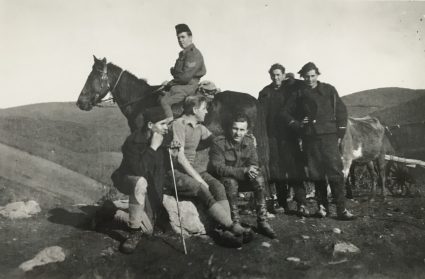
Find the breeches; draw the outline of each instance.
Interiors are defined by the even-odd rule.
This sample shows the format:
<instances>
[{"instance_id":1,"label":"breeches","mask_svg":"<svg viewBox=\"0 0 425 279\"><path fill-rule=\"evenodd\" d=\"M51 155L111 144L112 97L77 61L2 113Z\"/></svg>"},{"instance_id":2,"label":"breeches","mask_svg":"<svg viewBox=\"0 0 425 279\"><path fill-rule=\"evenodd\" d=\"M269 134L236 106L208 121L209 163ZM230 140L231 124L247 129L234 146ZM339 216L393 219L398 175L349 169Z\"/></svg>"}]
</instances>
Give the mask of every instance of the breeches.
<instances>
[{"instance_id":1,"label":"breeches","mask_svg":"<svg viewBox=\"0 0 425 279\"><path fill-rule=\"evenodd\" d=\"M171 107L172 104L174 104L178 103L182 101L187 97L185 96L193 95L195 92L197 88L198 84L198 80L194 79L193 79L186 85L175 85L171 87L170 91L166 92L165 93L164 95L160 97L160 103L163 108L165 112L167 117L172 117L173 115Z\"/></svg>"},{"instance_id":2,"label":"breeches","mask_svg":"<svg viewBox=\"0 0 425 279\"><path fill-rule=\"evenodd\" d=\"M209 189L189 175L180 171L175 168L175 174L177 190L178 194L182 197L193 198L197 198L206 208L210 208L216 201L227 200L225 189L222 183L206 172L201 172L200 175L209 186ZM171 174L169 171L168 178L171 179ZM172 185L172 183L167 183Z\"/></svg>"},{"instance_id":3,"label":"breeches","mask_svg":"<svg viewBox=\"0 0 425 279\"><path fill-rule=\"evenodd\" d=\"M125 194L129 195L129 223L128 225L132 228L137 228L141 227L143 232L148 234L152 234L153 228L152 224L156 214L152 209L148 194L148 184L146 179L141 176L137 176L121 174L117 171L112 175L112 179L115 187L121 192Z\"/></svg>"},{"instance_id":4,"label":"breeches","mask_svg":"<svg viewBox=\"0 0 425 279\"><path fill-rule=\"evenodd\" d=\"M251 179L247 177L243 180L236 180L235 178L229 177L224 177L220 179L224 186L229 197L230 196L237 195L237 194L239 190L246 191L252 191L256 192L260 191L264 191L265 181L263 176L259 174L256 179ZM242 186L241 188L239 187Z\"/></svg>"}]
</instances>

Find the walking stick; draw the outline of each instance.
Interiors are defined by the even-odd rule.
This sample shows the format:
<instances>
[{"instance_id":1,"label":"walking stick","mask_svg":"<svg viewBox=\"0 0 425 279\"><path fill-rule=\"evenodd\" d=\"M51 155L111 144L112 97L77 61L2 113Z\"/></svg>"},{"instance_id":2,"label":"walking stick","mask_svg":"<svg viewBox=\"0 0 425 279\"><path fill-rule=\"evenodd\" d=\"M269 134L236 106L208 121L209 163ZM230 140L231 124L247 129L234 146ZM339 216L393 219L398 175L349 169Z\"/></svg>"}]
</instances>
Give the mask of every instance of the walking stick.
<instances>
[{"instance_id":1,"label":"walking stick","mask_svg":"<svg viewBox=\"0 0 425 279\"><path fill-rule=\"evenodd\" d=\"M168 151L170 160L174 186L176 202L177 207L178 217L180 225L181 231L180 229L181 238L184 250L184 254L187 255L187 251L184 237L183 232L183 228L181 220L181 216L180 212L178 195L177 190L175 175L173 162L171 154L171 150L169 147Z\"/></svg>"}]
</instances>

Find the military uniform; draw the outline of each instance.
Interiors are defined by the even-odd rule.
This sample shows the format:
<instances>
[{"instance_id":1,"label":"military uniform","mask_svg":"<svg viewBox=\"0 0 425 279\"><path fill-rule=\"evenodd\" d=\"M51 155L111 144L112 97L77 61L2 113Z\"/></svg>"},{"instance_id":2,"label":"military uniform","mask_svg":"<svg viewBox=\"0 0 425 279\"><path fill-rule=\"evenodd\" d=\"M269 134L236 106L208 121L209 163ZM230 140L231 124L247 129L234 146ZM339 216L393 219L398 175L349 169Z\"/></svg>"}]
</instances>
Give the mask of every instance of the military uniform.
<instances>
[{"instance_id":1,"label":"military uniform","mask_svg":"<svg viewBox=\"0 0 425 279\"><path fill-rule=\"evenodd\" d=\"M297 80L290 81L285 81L280 87L276 89L273 83L265 87L259 94L259 102L263 107L266 114L267 132L269 140L270 156L270 180L275 183L277 196L279 205L288 208L286 197L287 198L289 187L293 187L295 194L295 200L299 206L306 204L306 195L303 183L303 166L302 155L298 143L298 139L296 133L286 125L281 116L281 112L290 95L298 88L301 81Z\"/></svg>"},{"instance_id":2,"label":"military uniform","mask_svg":"<svg viewBox=\"0 0 425 279\"><path fill-rule=\"evenodd\" d=\"M232 219L235 223L240 223L240 218L237 205L237 201L239 186L245 186L248 190L253 191L257 206L257 220L259 225L267 223L267 214L264 196L265 182L264 177L260 172L256 178L252 179L247 176L246 171L249 166L258 166L258 157L254 139L250 136L245 136L240 143L235 143L222 135L215 138L210 150L210 160L212 171L218 176L225 187L227 196L231 207ZM270 237L274 237L274 232L270 229Z\"/></svg>"},{"instance_id":3,"label":"military uniform","mask_svg":"<svg viewBox=\"0 0 425 279\"><path fill-rule=\"evenodd\" d=\"M173 79L168 86L172 86L167 93L166 91L160 99L160 102L166 112L167 117L172 117L171 105L183 101L186 96L194 94L198 85L199 81L206 73L206 69L203 57L201 53L193 43L180 52L174 66L170 69Z\"/></svg>"},{"instance_id":4,"label":"military uniform","mask_svg":"<svg viewBox=\"0 0 425 279\"><path fill-rule=\"evenodd\" d=\"M337 214L342 214L345 209L344 182L342 170L342 162L338 147L338 139L342 139L344 135L347 121L347 112L346 107L340 98L335 88L329 84L319 82L315 88L310 88L306 86L299 89L288 101L284 109L283 114L288 125L298 132L303 139L303 144L307 159L308 170L309 178L315 182L316 186L316 192L319 204L328 209L328 205L326 188L326 177L327 177L337 203ZM309 117L309 123L305 125L301 124L304 117Z\"/></svg>"}]
</instances>

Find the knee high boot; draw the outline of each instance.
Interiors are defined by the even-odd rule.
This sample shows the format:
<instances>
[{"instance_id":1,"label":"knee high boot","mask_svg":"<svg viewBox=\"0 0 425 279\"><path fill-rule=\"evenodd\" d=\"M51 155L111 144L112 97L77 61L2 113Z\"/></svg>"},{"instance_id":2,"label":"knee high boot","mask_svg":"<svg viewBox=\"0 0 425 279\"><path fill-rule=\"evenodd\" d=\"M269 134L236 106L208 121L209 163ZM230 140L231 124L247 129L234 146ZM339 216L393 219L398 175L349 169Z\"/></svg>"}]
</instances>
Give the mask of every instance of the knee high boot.
<instances>
[{"instance_id":1,"label":"knee high boot","mask_svg":"<svg viewBox=\"0 0 425 279\"><path fill-rule=\"evenodd\" d=\"M268 237L272 238L276 238L276 234L272 228L271 227L267 220L267 211L266 204L264 196L264 180L257 179L255 187L254 196L256 202L257 218L257 223L258 227L257 228L258 232Z\"/></svg>"}]
</instances>

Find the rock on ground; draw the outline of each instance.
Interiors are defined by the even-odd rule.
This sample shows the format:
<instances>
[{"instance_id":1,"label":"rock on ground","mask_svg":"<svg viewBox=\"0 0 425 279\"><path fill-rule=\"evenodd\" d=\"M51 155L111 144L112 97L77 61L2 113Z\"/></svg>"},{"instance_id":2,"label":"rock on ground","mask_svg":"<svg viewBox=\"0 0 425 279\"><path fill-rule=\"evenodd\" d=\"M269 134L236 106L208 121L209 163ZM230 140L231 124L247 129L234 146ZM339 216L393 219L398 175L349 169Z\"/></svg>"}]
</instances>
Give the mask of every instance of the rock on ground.
<instances>
[{"instance_id":1,"label":"rock on ground","mask_svg":"<svg viewBox=\"0 0 425 279\"><path fill-rule=\"evenodd\" d=\"M338 254L353 254L360 253L360 249L356 246L350 243L346 242L339 242L334 245L333 256L334 254L334 256Z\"/></svg>"},{"instance_id":2,"label":"rock on ground","mask_svg":"<svg viewBox=\"0 0 425 279\"><path fill-rule=\"evenodd\" d=\"M0 207L0 215L1 215L7 218L13 219L17 219L28 218L35 214L36 214L42 211L39 205L36 201L30 200L26 202L22 201L10 203L3 207Z\"/></svg>"},{"instance_id":3,"label":"rock on ground","mask_svg":"<svg viewBox=\"0 0 425 279\"><path fill-rule=\"evenodd\" d=\"M32 270L34 267L44 265L50 263L57 262L61 262L65 260L65 254L60 246L52 246L44 249L37 254L34 258L23 263L19 266L20 269L26 272Z\"/></svg>"},{"instance_id":4,"label":"rock on ground","mask_svg":"<svg viewBox=\"0 0 425 279\"><path fill-rule=\"evenodd\" d=\"M203 214L202 210L198 210L196 206L190 201L179 201L179 205L183 230L184 235L193 235L206 234L206 227L208 222L207 219L206 214ZM178 216L178 211L177 207L176 200L173 196L164 195L163 204L169 215L171 227L176 233L180 233L180 224Z\"/></svg>"}]
</instances>

